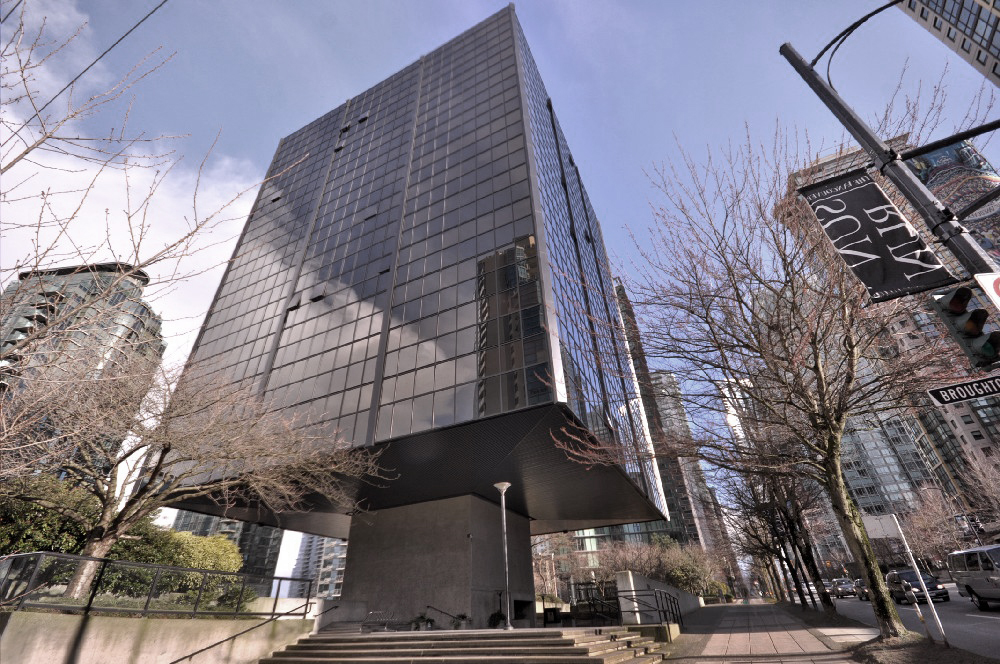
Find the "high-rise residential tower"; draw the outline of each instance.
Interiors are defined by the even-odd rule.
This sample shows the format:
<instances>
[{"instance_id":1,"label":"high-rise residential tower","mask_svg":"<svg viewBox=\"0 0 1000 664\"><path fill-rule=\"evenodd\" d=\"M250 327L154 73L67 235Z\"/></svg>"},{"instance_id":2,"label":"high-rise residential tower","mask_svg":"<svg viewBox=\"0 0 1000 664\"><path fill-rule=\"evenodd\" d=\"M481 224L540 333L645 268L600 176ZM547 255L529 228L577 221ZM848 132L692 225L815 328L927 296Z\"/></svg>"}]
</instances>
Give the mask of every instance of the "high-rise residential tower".
<instances>
[{"instance_id":1,"label":"high-rise residential tower","mask_svg":"<svg viewBox=\"0 0 1000 664\"><path fill-rule=\"evenodd\" d=\"M8 385L12 377L30 367L36 380L44 378L45 374L60 371L70 361L84 363L86 373L96 375L129 359L144 358L157 365L164 351L160 318L141 297L149 278L145 273L128 265L107 263L25 271L7 285L0 298L0 379ZM56 324L50 331L45 329L51 324Z\"/></svg>"},{"instance_id":2,"label":"high-rise residential tower","mask_svg":"<svg viewBox=\"0 0 1000 664\"><path fill-rule=\"evenodd\" d=\"M677 456L666 452L666 439L670 437L691 438L677 380L670 372L650 371L641 339L637 317L624 285L616 279L616 296L625 330L630 359L639 385L639 393L647 424L656 453L656 461L669 514L669 520L609 526L578 531L574 534L579 550L594 554L617 541L649 542L658 537L668 537L684 545L699 545L707 549L723 545L710 535L722 528L722 524L713 524L711 531L709 521L715 517L704 476L697 459ZM588 555L587 562L594 565L598 562L596 555Z\"/></svg>"},{"instance_id":3,"label":"high-rise residential tower","mask_svg":"<svg viewBox=\"0 0 1000 664\"><path fill-rule=\"evenodd\" d=\"M899 7L961 57L978 70L996 86L1000 86L1000 31L997 26L1000 21L1000 6L992 0L905 0Z\"/></svg>"},{"instance_id":4,"label":"high-rise residential tower","mask_svg":"<svg viewBox=\"0 0 1000 664\"><path fill-rule=\"evenodd\" d=\"M8 283L0 297L0 427L4 432L0 451L0 474L41 472L45 468L55 468L81 453L81 448L91 444L107 453L123 443L124 432L94 431L95 409L106 414L111 409L127 421L139 411L142 397L152 383L164 350L159 318L141 297L149 276L129 264L106 263L24 271Z\"/></svg>"},{"instance_id":5,"label":"high-rise residential tower","mask_svg":"<svg viewBox=\"0 0 1000 664\"><path fill-rule=\"evenodd\" d=\"M305 534L301 540L297 559L291 577L307 579L312 582L311 586L305 582L298 582L292 586L289 597L307 597L309 592L314 596L320 598L340 598L342 589L346 562L347 543L341 539Z\"/></svg>"},{"instance_id":6,"label":"high-rise residential tower","mask_svg":"<svg viewBox=\"0 0 1000 664\"><path fill-rule=\"evenodd\" d=\"M506 494L514 619L534 614L528 535L661 518L665 507L619 319L601 229L511 5L282 141L193 351L193 362L210 365L231 380L252 382L285 409L325 424L331 436L383 451L381 462L397 479L358 486L357 498L366 512L350 519L350 506L319 505L309 513L242 516L350 541L342 601L413 616L430 604L450 613L472 614L477 626L501 606L504 576L496 482L512 482ZM556 440L572 445L573 434L617 449L618 464L586 465L571 461Z\"/></svg>"},{"instance_id":7,"label":"high-rise residential tower","mask_svg":"<svg viewBox=\"0 0 1000 664\"><path fill-rule=\"evenodd\" d=\"M280 529L264 525L191 512L179 509L172 526L173 530L187 532L200 536L222 535L234 543L239 549L244 561L241 573L272 578L275 574L283 533ZM270 586L265 586L264 593L258 593L269 597Z\"/></svg>"}]
</instances>

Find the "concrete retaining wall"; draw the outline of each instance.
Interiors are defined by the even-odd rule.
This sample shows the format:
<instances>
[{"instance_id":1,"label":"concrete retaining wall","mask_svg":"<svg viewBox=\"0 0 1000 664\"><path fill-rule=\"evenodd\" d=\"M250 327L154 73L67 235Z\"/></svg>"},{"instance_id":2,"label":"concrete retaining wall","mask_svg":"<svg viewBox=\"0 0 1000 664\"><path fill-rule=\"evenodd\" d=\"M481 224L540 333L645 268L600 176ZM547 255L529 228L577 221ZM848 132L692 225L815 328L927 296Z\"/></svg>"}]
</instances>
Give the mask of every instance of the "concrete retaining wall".
<instances>
[{"instance_id":1,"label":"concrete retaining wall","mask_svg":"<svg viewBox=\"0 0 1000 664\"><path fill-rule=\"evenodd\" d=\"M19 611L2 617L7 619L0 636L0 661L24 664L165 664L262 622L258 620L226 620L177 618L135 618L69 615L26 611ZM309 633L314 625L313 620L291 619L274 621L189 660L193 664L251 664Z\"/></svg>"},{"instance_id":2,"label":"concrete retaining wall","mask_svg":"<svg viewBox=\"0 0 1000 664\"><path fill-rule=\"evenodd\" d=\"M626 591L642 591L654 589L666 591L677 598L681 614L685 615L704 606L703 600L699 597L678 589L668 584L652 580L629 571L616 573L616 582L619 593ZM638 624L659 623L659 618L655 612L637 612L631 602L621 599L620 601L623 620L625 624Z\"/></svg>"}]
</instances>

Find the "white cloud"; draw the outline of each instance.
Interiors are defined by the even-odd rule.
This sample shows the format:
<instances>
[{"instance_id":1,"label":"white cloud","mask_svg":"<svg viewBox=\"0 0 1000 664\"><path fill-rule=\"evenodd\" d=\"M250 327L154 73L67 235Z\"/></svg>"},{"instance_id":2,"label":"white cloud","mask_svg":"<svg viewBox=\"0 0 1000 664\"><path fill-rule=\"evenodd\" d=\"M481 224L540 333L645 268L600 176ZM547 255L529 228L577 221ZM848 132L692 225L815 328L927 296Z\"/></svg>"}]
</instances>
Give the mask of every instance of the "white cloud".
<instances>
[{"instance_id":1,"label":"white cloud","mask_svg":"<svg viewBox=\"0 0 1000 664\"><path fill-rule=\"evenodd\" d=\"M151 261L146 298L163 319L168 363L182 361L188 353L252 203L259 174L251 163L214 153L203 163L174 156L171 141L129 144L127 166L103 164L68 153L66 144L50 143L35 150L4 173L0 201L0 227L4 236L0 257L0 281L5 286L20 270L113 261L135 264ZM48 99L96 53L84 28L67 48L35 71L38 99ZM87 18L69 3L34 2L25 21L27 35L35 35L44 17L45 38L60 44ZM28 139L24 131L12 136L32 113L25 104L9 103L0 108L0 141L4 141L3 161L7 165ZM122 149L118 144L95 141L81 122L72 121L59 133L81 138L74 144ZM91 94L94 84L118 80L99 67L88 73L88 91L73 90L74 99ZM69 93L49 109L66 108ZM162 154L166 156L143 160L142 155ZM106 107L101 113L125 112Z\"/></svg>"},{"instance_id":2,"label":"white cloud","mask_svg":"<svg viewBox=\"0 0 1000 664\"><path fill-rule=\"evenodd\" d=\"M140 168L99 172L64 155L45 154L41 159L16 167L4 178L17 183L31 176L20 189L32 196L3 202L3 232L2 273L5 283L20 269L35 267L44 268L98 262L144 263L162 254L147 270L151 279L145 297L163 318L170 360L180 360L186 353L208 306L250 207L257 176L249 163L218 156L200 175L196 166L181 161L166 172ZM43 189L61 194L46 197L34 193Z\"/></svg>"}]
</instances>

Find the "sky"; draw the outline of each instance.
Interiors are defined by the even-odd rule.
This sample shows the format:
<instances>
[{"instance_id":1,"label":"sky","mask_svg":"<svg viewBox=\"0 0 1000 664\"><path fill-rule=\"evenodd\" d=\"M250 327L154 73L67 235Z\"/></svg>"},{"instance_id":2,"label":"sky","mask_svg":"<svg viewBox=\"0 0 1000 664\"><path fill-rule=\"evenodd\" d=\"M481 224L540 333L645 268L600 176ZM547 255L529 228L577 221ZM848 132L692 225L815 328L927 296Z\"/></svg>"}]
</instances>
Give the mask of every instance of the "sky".
<instances>
[{"instance_id":1,"label":"sky","mask_svg":"<svg viewBox=\"0 0 1000 664\"><path fill-rule=\"evenodd\" d=\"M104 136L121 126L126 101L129 129L147 136L177 135L168 143L174 167L130 175L131 203L121 175L101 176L72 231L82 238L98 238L106 227L120 229L123 208L135 207L135 193L156 184L157 193L146 213L146 246L152 248L183 231L192 220L246 192L221 214L202 251L184 266L196 275L157 294L152 303L162 313L169 360L183 361L221 277L220 263L229 257L253 199L254 186L264 175L280 139L375 84L507 5L499 0L268 0L170 0L81 78L73 92L75 100L108 88L146 56L169 60L99 114L71 125L84 136ZM831 150L844 134L839 125L777 51L788 40L808 60L853 21L882 4L882 0L665 1L661 0L525 0L514 6L597 214L613 259L624 273L636 251L629 233L649 226L658 197L646 173L685 150L695 158L747 136L767 142L778 124L809 135L813 145ZM893 7L865 24L839 50L830 68L833 85L864 119L873 119L886 105L905 66L904 91L925 94L944 75L951 101L936 139L953 133L985 79L902 11ZM23 0L30 24L36 27L44 15L50 36L67 35L84 25L72 45L42 68L41 91L51 95L158 4L160 0ZM13 227L38 211L7 201L1 210L5 239L0 247L0 278L6 282L32 248L30 239ZM87 175L47 154L56 169L23 176L30 164L5 176L4 190L27 181L25 188L70 188ZM103 246L93 256L128 255L128 249ZM995 140L985 152L995 165L1000 159ZM4 15L17 0L1 0ZM112 236L128 243L129 236L115 229Z\"/></svg>"}]
</instances>

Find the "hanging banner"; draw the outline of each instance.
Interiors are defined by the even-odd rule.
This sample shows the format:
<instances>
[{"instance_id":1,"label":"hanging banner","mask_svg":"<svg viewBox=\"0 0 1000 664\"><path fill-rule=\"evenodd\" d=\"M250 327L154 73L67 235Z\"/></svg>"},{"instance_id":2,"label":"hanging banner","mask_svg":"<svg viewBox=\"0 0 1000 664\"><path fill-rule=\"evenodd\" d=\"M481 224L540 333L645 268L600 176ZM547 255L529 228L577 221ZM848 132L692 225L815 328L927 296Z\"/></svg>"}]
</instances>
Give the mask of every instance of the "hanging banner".
<instances>
[{"instance_id":1,"label":"hanging banner","mask_svg":"<svg viewBox=\"0 0 1000 664\"><path fill-rule=\"evenodd\" d=\"M1000 175L969 141L962 141L907 160L907 165L938 199L956 214L978 198L1000 185ZM1000 259L1000 198L975 211L967 218L960 221L985 250L996 259Z\"/></svg>"},{"instance_id":2,"label":"hanging banner","mask_svg":"<svg viewBox=\"0 0 1000 664\"><path fill-rule=\"evenodd\" d=\"M806 200L833 244L852 272L863 282L873 302L880 302L952 284L958 282L924 243L915 230L863 168L798 190Z\"/></svg>"}]
</instances>

